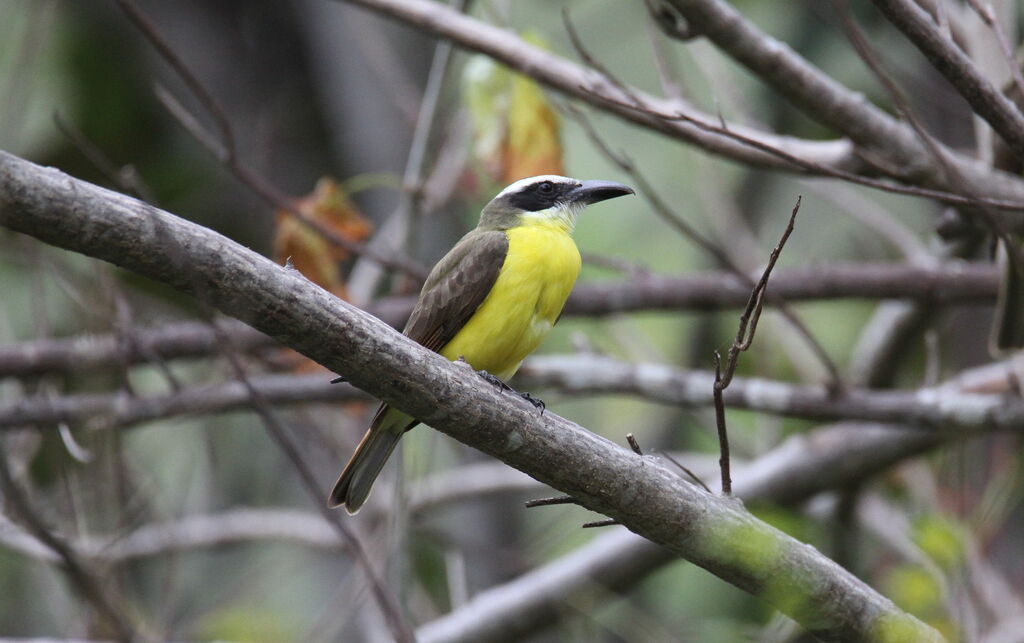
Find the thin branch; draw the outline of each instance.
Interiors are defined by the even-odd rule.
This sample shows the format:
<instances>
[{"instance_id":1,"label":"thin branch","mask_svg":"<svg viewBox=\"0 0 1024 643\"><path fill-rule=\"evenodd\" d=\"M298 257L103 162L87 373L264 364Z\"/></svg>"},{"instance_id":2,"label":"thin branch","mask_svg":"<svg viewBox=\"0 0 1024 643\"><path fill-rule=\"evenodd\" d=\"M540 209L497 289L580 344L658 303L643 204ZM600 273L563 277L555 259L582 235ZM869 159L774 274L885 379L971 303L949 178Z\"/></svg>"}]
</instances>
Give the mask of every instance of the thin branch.
<instances>
[{"instance_id":1,"label":"thin branch","mask_svg":"<svg viewBox=\"0 0 1024 643\"><path fill-rule=\"evenodd\" d=\"M331 243L354 255L367 257L381 264L404 272L423 280L426 274L421 267L400 258L388 257L376 252L365 245L347 238L300 211L293 198L286 195L267 180L243 164L238 157L233 127L225 109L176 52L154 22L131 0L116 0L120 8L166 63L172 68L215 121L220 136L219 140L208 132L191 113L164 88L157 86L156 93L158 99L189 133L229 170L239 180L270 205L296 219Z\"/></svg>"},{"instance_id":2,"label":"thin branch","mask_svg":"<svg viewBox=\"0 0 1024 643\"><path fill-rule=\"evenodd\" d=\"M639 191L650 203L656 212L664 220L712 256L741 280L749 288L756 288L756 283L724 247L701 234L681 217L662 199L628 156L611 150L582 113L573 108L573 112L589 137L603 154L627 172ZM832 388L841 387L841 379L838 368L827 352L799 317L784 304L779 304L779 310L785 320L792 326L827 373Z\"/></svg>"},{"instance_id":3,"label":"thin branch","mask_svg":"<svg viewBox=\"0 0 1024 643\"><path fill-rule=\"evenodd\" d=\"M634 102L620 102L615 104L625 109L642 110L644 114L669 122L678 121L689 123L703 131L720 135L775 157L809 174L832 178L894 194L934 200L954 206L986 206L1002 210L1018 212L1024 210L1024 203L986 197L973 194L966 195L948 191L893 183L822 164L811 159L793 154L781 147L775 146L745 134L738 127L728 125L720 118L717 123L697 117L679 110L668 112L656 112L640 107ZM943 151L944 158L948 158L948 152Z\"/></svg>"},{"instance_id":4,"label":"thin branch","mask_svg":"<svg viewBox=\"0 0 1024 643\"><path fill-rule=\"evenodd\" d=\"M230 380L186 387L165 394L131 395L123 391L108 393L83 393L60 396L51 395L24 397L0 408L0 430L30 425L45 426L63 423L86 426L91 429L133 426L166 418L212 414L253 407L247 388L237 381ZM291 404L315 402L340 402L369 399L365 394L347 385L331 385L326 375L270 375L251 378L251 384L263 398L275 404Z\"/></svg>"},{"instance_id":5,"label":"thin branch","mask_svg":"<svg viewBox=\"0 0 1024 643\"><path fill-rule=\"evenodd\" d=\"M223 353L227 358L238 382L242 384L253 407L271 438L279 447L299 475L300 480L323 517L347 544L353 557L369 583L371 592L396 643L415 643L415 636L392 592L386 587L374 568L363 545L352 528L344 520L339 512L333 511L321 500L327 496L326 489L322 489L300 450L287 429L278 419L269 401L252 382L227 334L214 323L213 327L220 337Z\"/></svg>"},{"instance_id":6,"label":"thin branch","mask_svg":"<svg viewBox=\"0 0 1024 643\"><path fill-rule=\"evenodd\" d=\"M856 420L911 425L924 432L943 432L957 430L965 434L995 431L1024 431L1024 400L1008 399L1005 395L961 392L956 380L939 386L900 391L848 388L835 395L823 386L801 385L760 378L745 378L736 376L723 396L727 406L776 415L821 421ZM533 389L550 386L564 395L631 394L651 401L687 408L713 407L715 373L674 368L659 364L625 362L611 357L583 354L539 356L527 359L518 376L523 385Z\"/></svg>"},{"instance_id":7,"label":"thin branch","mask_svg":"<svg viewBox=\"0 0 1024 643\"><path fill-rule=\"evenodd\" d=\"M823 386L799 385L770 379L734 377L723 400L734 407L791 417L821 420L853 419L918 425L922 430L960 427L975 432L1024 429L1024 401L1006 397L1015 394L1015 367L1012 361L987 365L958 375L937 386L901 391L849 388L836 397ZM0 427L55 425L60 422L90 426L127 426L156 419L218 412L251 406L247 391L234 380L185 388L178 392L131 399L120 393L76 395L26 398L0 410ZM564 394L585 395L604 393L633 394L648 400L690 408L713 406L714 372L677 369L657 364L632 363L597 355L547 355L528 358L518 377L529 388L550 387ZM278 405L367 399L364 394L346 385L332 385L320 375L275 375L251 377L251 384L268 402Z\"/></svg>"},{"instance_id":8,"label":"thin branch","mask_svg":"<svg viewBox=\"0 0 1024 643\"><path fill-rule=\"evenodd\" d=\"M220 132L228 163L232 165L237 162L235 140L232 126L226 112L220 104L205 87L176 53L168 41L160 32L156 24L131 0L116 0L119 7L137 29L156 50L160 57L173 68L176 73L215 121Z\"/></svg>"},{"instance_id":9,"label":"thin branch","mask_svg":"<svg viewBox=\"0 0 1024 643\"><path fill-rule=\"evenodd\" d=\"M1024 73L1022 73L1021 66L1014 51L1014 47L1010 42L1004 29L998 24L992 5L988 4L983 5L979 0L966 0L968 4L994 34L1011 75L1012 81L1019 95L1024 96Z\"/></svg>"},{"instance_id":10,"label":"thin branch","mask_svg":"<svg viewBox=\"0 0 1024 643\"><path fill-rule=\"evenodd\" d=\"M458 440L479 449L576 498L584 507L618 520L631 529L747 591L760 595L822 637L868 640L882 623L920 640L937 640L937 633L811 548L762 522L730 500L705 494L659 463L638 457L549 412L539 416L532 404L479 383L479 376L466 366L437 355L295 274L207 229L131 199L0 152L0 225L68 249L103 259L180 289L254 326L348 378L355 385ZM175 262L168 242L187 253L188 262Z\"/></svg>"},{"instance_id":11,"label":"thin branch","mask_svg":"<svg viewBox=\"0 0 1024 643\"><path fill-rule=\"evenodd\" d=\"M740 320L736 336L727 354L725 373L720 382L716 385L716 389L723 390L728 386L734 375L738 362L739 353L748 350L751 346L763 306L764 299L769 278L785 244L794 230L795 222L801 203L801 197L797 198L786 227L779 241L770 254L768 262L759 280L754 286Z\"/></svg>"},{"instance_id":12,"label":"thin branch","mask_svg":"<svg viewBox=\"0 0 1024 643\"><path fill-rule=\"evenodd\" d=\"M189 134L226 167L235 177L269 205L296 219L331 243L356 256L364 256L380 264L403 272L421 280L425 279L426 273L422 267L402 257L388 257L362 243L352 241L319 221L305 214L298 208L294 198L287 196L262 176L232 157L226 149L212 137L181 103L162 87L156 86L155 93L157 99Z\"/></svg>"},{"instance_id":13,"label":"thin branch","mask_svg":"<svg viewBox=\"0 0 1024 643\"><path fill-rule=\"evenodd\" d=\"M422 213L427 171L427 153L431 139L438 125L440 112L438 108L450 65L452 44L446 40L436 44L413 131L402 179L402 189L398 206L368 245L374 250L389 254L411 255L409 243L416 223ZM350 273L349 292L352 300L358 303L369 299L378 289L379 283L384 276L383 265L376 262L376 266L369 266L356 262ZM470 4L470 0L452 0L451 4L454 10L464 14Z\"/></svg>"},{"instance_id":14,"label":"thin branch","mask_svg":"<svg viewBox=\"0 0 1024 643\"><path fill-rule=\"evenodd\" d=\"M158 204L155 196L151 189L143 181L134 167L130 166L117 167L96 144L92 141L78 128L55 113L53 118L56 126L87 159L109 180L127 193L153 204Z\"/></svg>"},{"instance_id":15,"label":"thin branch","mask_svg":"<svg viewBox=\"0 0 1024 643\"><path fill-rule=\"evenodd\" d=\"M1016 154L1019 159L1024 159L1024 116L1011 100L986 78L967 54L956 45L914 0L872 0L875 5L928 59L934 68L950 82L978 115L988 122Z\"/></svg>"},{"instance_id":16,"label":"thin branch","mask_svg":"<svg viewBox=\"0 0 1024 643\"><path fill-rule=\"evenodd\" d=\"M945 174L948 182L954 186L958 192L971 197L976 207L970 207L964 210L966 214L977 215L986 226L1003 242L1016 266L1024 265L1019 247L1011 241L1007 223L1002 213L993 210L977 196L981 194L972 186L948 156L946 151L941 145L927 130L912 108L902 89L886 70L874 49L862 32L850 10L847 0L835 0L847 36L859 56L881 83L900 112L910 125L929 155Z\"/></svg>"},{"instance_id":17,"label":"thin branch","mask_svg":"<svg viewBox=\"0 0 1024 643\"><path fill-rule=\"evenodd\" d=\"M403 21L423 31L452 40L461 47L486 54L546 85L636 123L735 160L760 166L791 169L792 164L723 136L710 134L684 121L670 122L644 113L667 114L683 112L702 122L710 122L716 119L677 101L658 99L634 89L630 92L646 106L642 113L608 78L529 44L515 34L454 11L429 0L345 0ZM823 91L819 84L827 76L796 55L789 47L764 35L723 3L671 1L678 9L683 5L714 5L717 14L708 21L688 8L679 12L694 26L706 32L705 25L712 28L715 42L731 45L723 49L750 49L755 60L762 54L770 75L780 72L777 86L800 85L800 94L811 96L823 113L834 115L859 133L870 131L873 154L888 157L883 165L870 166L847 141L809 142L734 125L731 130L800 158L847 171L882 171L907 182L942 188L942 173L926 164L917 141L905 126L830 79ZM1024 182L1014 176L996 171L972 159L950 152L961 171L977 186L978 192L1005 206L1024 208ZM729 28L740 22L743 33L736 34L718 29L723 21ZM800 59L795 71L790 63L793 57ZM861 114L871 123L861 128Z\"/></svg>"},{"instance_id":18,"label":"thin branch","mask_svg":"<svg viewBox=\"0 0 1024 643\"><path fill-rule=\"evenodd\" d=\"M126 643L134 640L138 630L124 609L125 603L115 596L113 588L107 583L101 582L95 572L89 568L70 544L48 528L12 475L6 451L0 447L0 481L5 501L10 503L33 537L57 556L68 579L83 600L92 605L103 624L110 628L115 638Z\"/></svg>"},{"instance_id":19,"label":"thin branch","mask_svg":"<svg viewBox=\"0 0 1024 643\"><path fill-rule=\"evenodd\" d=\"M779 269L772 278L772 290L765 295L765 305L772 306L785 302L843 299L898 299L940 305L986 304L993 302L998 290L999 271L994 265L978 263L950 262L933 266L910 266L896 263L834 264ZM217 354L217 338L207 323L187 321L135 329L127 346L113 334L84 335L67 338L34 340L0 347L0 377L31 377L49 373L66 375L163 360L205 357ZM565 316L599 316L638 311L716 311L745 306L751 287L732 272L709 271L682 276L640 274L622 281L577 284L565 307ZM415 302L410 296L380 299L366 310L395 328L403 325ZM264 350L278 345L272 339L241 322L225 321L224 325L241 352Z\"/></svg>"},{"instance_id":20,"label":"thin branch","mask_svg":"<svg viewBox=\"0 0 1024 643\"><path fill-rule=\"evenodd\" d=\"M738 364L739 354L751 347L762 310L767 285L772 271L785 245L794 229L795 219L801 204L801 197L797 198L786 227L779 241L770 254L769 259L760 279L752 290L745 309L741 315L736 336L728 351L723 373L720 352L714 351L715 377L713 388L713 399L720 452L720 463L722 493L728 497L732 492L732 483L730 473L730 455L727 431L723 393L732 381ZM838 382L833 380L834 387L829 388L834 392L838 392Z\"/></svg>"},{"instance_id":21,"label":"thin branch","mask_svg":"<svg viewBox=\"0 0 1024 643\"><path fill-rule=\"evenodd\" d=\"M665 458L689 477L693 482L701 487L708 493L713 493L709 487L703 482L703 480L687 467L680 462L668 452L661 452L660 455Z\"/></svg>"}]
</instances>

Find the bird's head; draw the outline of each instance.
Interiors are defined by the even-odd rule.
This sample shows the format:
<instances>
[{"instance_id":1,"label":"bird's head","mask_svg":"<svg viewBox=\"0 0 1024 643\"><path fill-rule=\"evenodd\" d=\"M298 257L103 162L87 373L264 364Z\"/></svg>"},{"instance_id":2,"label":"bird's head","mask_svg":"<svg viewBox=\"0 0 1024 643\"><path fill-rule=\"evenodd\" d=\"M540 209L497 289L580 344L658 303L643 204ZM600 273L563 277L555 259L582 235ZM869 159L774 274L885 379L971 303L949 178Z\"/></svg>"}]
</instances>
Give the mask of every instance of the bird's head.
<instances>
[{"instance_id":1,"label":"bird's head","mask_svg":"<svg viewBox=\"0 0 1024 643\"><path fill-rule=\"evenodd\" d=\"M597 180L583 181L556 175L542 175L519 180L505 188L485 206L481 215L479 228L504 230L530 222L551 224L571 232L574 228L576 217L586 206L609 199L635 193L631 187L614 182Z\"/></svg>"}]
</instances>

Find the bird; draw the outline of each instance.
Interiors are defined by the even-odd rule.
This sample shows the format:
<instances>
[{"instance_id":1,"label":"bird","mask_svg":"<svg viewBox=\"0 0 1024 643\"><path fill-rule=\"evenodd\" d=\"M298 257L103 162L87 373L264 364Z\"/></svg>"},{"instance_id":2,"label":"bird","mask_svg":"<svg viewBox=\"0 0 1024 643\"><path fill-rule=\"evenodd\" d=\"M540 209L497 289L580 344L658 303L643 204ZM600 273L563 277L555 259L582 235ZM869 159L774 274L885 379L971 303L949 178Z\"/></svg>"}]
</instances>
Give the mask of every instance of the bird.
<instances>
[{"instance_id":1,"label":"bird","mask_svg":"<svg viewBox=\"0 0 1024 643\"><path fill-rule=\"evenodd\" d=\"M565 302L577 278L581 264L580 253L572 237L578 214L589 205L634 193L633 188L613 181L576 179L555 175L543 175L521 179L504 188L483 208L476 228L467 233L430 271L402 334L452 361L464 360L488 380L501 385L515 374L525 357L538 347L560 317ZM420 423L413 417L383 402L329 496L328 506L344 506L348 514L355 514L365 502L374 482L404 433ZM543 410L543 403L526 396Z\"/></svg>"}]
</instances>

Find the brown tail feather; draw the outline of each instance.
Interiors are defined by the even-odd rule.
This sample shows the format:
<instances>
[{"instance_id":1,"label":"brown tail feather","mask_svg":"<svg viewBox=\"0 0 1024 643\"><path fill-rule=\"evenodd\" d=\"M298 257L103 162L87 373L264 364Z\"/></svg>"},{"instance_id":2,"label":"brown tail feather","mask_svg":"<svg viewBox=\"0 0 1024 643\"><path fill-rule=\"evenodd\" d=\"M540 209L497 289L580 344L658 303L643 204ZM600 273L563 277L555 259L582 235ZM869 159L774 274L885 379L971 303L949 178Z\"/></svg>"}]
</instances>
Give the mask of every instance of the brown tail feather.
<instances>
[{"instance_id":1,"label":"brown tail feather","mask_svg":"<svg viewBox=\"0 0 1024 643\"><path fill-rule=\"evenodd\" d=\"M416 421L401 412L382 404L366 433L336 483L328 501L329 506L335 507L343 504L349 514L355 514L365 502L378 475L404 433L415 425Z\"/></svg>"}]
</instances>

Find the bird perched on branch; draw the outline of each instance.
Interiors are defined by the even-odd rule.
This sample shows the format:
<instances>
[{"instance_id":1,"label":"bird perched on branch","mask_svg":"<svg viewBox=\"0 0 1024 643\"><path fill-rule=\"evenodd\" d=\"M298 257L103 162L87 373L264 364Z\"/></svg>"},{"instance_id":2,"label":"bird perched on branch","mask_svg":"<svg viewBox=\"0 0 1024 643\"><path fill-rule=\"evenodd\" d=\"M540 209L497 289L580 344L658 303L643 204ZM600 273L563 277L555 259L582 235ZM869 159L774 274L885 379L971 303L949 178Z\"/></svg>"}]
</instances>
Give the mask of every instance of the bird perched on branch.
<instances>
[{"instance_id":1,"label":"bird perched on branch","mask_svg":"<svg viewBox=\"0 0 1024 643\"><path fill-rule=\"evenodd\" d=\"M450 360L463 359L487 377L501 383L511 377L557 322L580 269L580 254L571 236L578 214L590 204L634 193L630 187L609 181L581 181L561 176L549 175L525 178L508 186L483 208L478 226L462 238L436 265L427 278L403 334ZM414 418L384 403L380 406L368 430L336 484L329 498L330 507L342 505L353 515L365 502L373 483L403 434L419 422Z\"/></svg>"}]
</instances>

